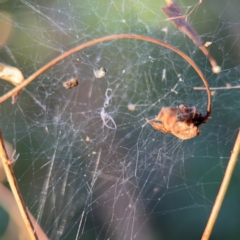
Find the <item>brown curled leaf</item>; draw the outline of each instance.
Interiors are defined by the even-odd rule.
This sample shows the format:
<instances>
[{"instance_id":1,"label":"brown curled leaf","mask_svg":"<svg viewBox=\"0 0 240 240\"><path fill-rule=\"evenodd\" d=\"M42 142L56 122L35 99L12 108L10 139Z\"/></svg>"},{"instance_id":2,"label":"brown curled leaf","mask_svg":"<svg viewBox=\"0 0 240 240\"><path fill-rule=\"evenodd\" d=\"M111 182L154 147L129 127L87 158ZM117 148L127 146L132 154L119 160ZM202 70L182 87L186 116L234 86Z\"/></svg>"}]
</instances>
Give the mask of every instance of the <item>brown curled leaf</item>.
<instances>
[{"instance_id":1,"label":"brown curled leaf","mask_svg":"<svg viewBox=\"0 0 240 240\"><path fill-rule=\"evenodd\" d=\"M21 84L24 80L24 77L22 73L18 68L10 66L0 63L0 78L3 80L7 81L11 83L15 86L17 86ZM12 104L14 104L19 95L20 91L18 92L16 92L12 97Z\"/></svg>"}]
</instances>

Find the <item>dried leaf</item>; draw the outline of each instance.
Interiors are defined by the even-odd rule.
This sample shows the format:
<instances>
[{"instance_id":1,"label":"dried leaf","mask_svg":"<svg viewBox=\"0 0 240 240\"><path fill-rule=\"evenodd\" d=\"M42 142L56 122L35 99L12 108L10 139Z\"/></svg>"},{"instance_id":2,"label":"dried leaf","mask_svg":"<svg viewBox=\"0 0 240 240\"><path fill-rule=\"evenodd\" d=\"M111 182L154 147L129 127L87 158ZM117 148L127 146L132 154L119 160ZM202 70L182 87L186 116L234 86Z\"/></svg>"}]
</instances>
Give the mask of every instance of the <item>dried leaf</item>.
<instances>
[{"instance_id":1,"label":"dried leaf","mask_svg":"<svg viewBox=\"0 0 240 240\"><path fill-rule=\"evenodd\" d=\"M0 63L0 78L3 80L5 80L11 83L15 86L17 86L23 82L24 81L24 77L22 73L18 68L10 66ZM17 97L18 97L20 92L17 92L16 94L12 96L12 103L14 104L16 101Z\"/></svg>"},{"instance_id":2,"label":"dried leaf","mask_svg":"<svg viewBox=\"0 0 240 240\"><path fill-rule=\"evenodd\" d=\"M12 84L16 86L23 82L24 81L24 77L21 71L18 69L14 67L5 65L5 64L0 63L0 78L7 81L11 82Z\"/></svg>"}]
</instances>

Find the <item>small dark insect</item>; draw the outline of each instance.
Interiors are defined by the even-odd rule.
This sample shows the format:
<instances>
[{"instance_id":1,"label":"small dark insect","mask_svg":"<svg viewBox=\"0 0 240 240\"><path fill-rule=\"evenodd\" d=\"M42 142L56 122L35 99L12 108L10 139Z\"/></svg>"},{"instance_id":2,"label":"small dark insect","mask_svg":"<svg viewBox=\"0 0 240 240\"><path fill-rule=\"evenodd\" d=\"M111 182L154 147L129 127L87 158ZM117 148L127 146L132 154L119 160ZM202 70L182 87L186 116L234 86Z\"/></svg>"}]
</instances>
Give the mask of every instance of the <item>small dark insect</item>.
<instances>
[{"instance_id":1,"label":"small dark insect","mask_svg":"<svg viewBox=\"0 0 240 240\"><path fill-rule=\"evenodd\" d=\"M199 112L197 111L196 107L190 107L186 105L181 104L179 107L175 108L167 107L163 107L159 113L158 116L150 120L146 119L147 122L152 125L153 128L157 130L161 131L165 134L170 133L183 140L192 138L200 134L199 127L201 124L206 122L209 116L208 112L205 117ZM163 123L154 122L159 121Z\"/></svg>"},{"instance_id":2,"label":"small dark insect","mask_svg":"<svg viewBox=\"0 0 240 240\"><path fill-rule=\"evenodd\" d=\"M73 78L67 81L63 82L63 85L66 89L70 89L78 85L78 80L75 78Z\"/></svg>"}]
</instances>

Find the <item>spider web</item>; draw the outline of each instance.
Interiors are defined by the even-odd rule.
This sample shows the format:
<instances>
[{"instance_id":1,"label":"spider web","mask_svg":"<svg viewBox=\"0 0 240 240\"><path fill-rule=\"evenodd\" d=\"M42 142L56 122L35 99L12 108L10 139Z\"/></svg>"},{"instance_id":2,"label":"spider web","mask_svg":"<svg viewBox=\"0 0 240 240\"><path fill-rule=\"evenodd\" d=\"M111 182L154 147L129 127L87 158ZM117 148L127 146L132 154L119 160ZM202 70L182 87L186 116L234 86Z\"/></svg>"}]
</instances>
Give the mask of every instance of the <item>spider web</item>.
<instances>
[{"instance_id":1,"label":"spider web","mask_svg":"<svg viewBox=\"0 0 240 240\"><path fill-rule=\"evenodd\" d=\"M14 166L14 170L27 207L34 215L50 239L200 239L217 193L239 128L240 106L238 89L234 90L213 91L213 101L211 119L201 127L202 135L184 142L169 134L165 135L146 124L145 118L154 118L162 107L174 107L184 104L195 106L204 114L207 104L207 95L205 91L197 91L192 88L204 86L199 77L186 61L168 49L149 43L132 39L122 39L98 44L71 55L55 65L32 82L21 94L16 104L12 106L9 100L1 105L1 126L4 136L20 154ZM204 1L187 18L205 42L211 42L209 49L223 70L219 75L213 74L209 62L196 46L167 20L161 8L166 6L165 1L125 0L116 1L106 0L91 1L63 0L42 1L10 0L0 4L0 23L11 26L11 35L0 50L1 62L18 67L23 73L27 77L58 55L82 43L103 36L122 33L132 33L150 36L163 40L181 49L195 61L207 78L211 87L223 87L229 84L233 86L239 85L239 5L233 0L224 3L220 1ZM240 196L238 192L239 166L238 163L226 198L212 235L212 239L238 239L240 235L238 215ZM178 1L184 12L189 13L198 2L197 1ZM80 85L72 89L65 89L62 83L76 77ZM0 91L1 95L10 90L13 86L1 80ZM104 77L96 78L93 72L102 68L107 70Z\"/></svg>"}]
</instances>

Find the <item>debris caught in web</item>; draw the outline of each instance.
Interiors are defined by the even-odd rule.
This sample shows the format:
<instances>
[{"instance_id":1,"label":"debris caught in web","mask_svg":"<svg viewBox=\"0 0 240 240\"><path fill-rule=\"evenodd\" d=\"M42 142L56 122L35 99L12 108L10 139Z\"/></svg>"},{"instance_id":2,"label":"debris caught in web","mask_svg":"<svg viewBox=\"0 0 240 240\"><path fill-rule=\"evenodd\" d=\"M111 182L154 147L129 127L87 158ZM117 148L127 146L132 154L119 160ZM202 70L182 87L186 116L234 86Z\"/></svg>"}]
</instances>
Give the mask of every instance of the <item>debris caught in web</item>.
<instances>
[{"instance_id":1,"label":"debris caught in web","mask_svg":"<svg viewBox=\"0 0 240 240\"><path fill-rule=\"evenodd\" d=\"M73 78L67 81L63 82L63 86L67 89L70 89L78 85L79 84L77 79L75 78Z\"/></svg>"},{"instance_id":2,"label":"debris caught in web","mask_svg":"<svg viewBox=\"0 0 240 240\"><path fill-rule=\"evenodd\" d=\"M100 69L94 69L93 71L96 78L100 78L104 77L107 71L105 68L101 67Z\"/></svg>"},{"instance_id":3,"label":"debris caught in web","mask_svg":"<svg viewBox=\"0 0 240 240\"><path fill-rule=\"evenodd\" d=\"M22 73L18 68L10 66L0 63L0 78L3 80L5 80L11 83L15 86L17 86L23 82L24 81L24 77ZM20 91L17 91L12 97L12 104L16 103L16 101L20 93Z\"/></svg>"}]
</instances>

